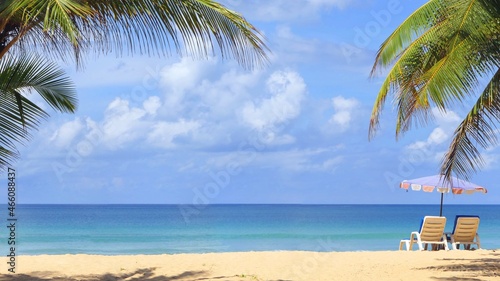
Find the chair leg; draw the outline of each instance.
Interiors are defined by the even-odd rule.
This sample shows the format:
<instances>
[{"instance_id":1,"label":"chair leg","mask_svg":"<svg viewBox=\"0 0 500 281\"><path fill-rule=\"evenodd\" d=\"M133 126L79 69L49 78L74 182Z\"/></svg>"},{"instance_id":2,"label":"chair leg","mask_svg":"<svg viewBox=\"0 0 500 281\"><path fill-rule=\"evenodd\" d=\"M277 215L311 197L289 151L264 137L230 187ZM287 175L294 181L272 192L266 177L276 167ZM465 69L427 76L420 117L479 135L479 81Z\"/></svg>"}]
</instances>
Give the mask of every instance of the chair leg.
<instances>
[{"instance_id":1,"label":"chair leg","mask_svg":"<svg viewBox=\"0 0 500 281\"><path fill-rule=\"evenodd\" d=\"M404 239L400 241L399 250L403 250L404 245L406 247L406 251L410 251L412 247L411 242L410 244L410 240Z\"/></svg>"},{"instance_id":2,"label":"chair leg","mask_svg":"<svg viewBox=\"0 0 500 281\"><path fill-rule=\"evenodd\" d=\"M449 250L447 237L444 233L442 240L443 244L445 250L447 251Z\"/></svg>"},{"instance_id":3,"label":"chair leg","mask_svg":"<svg viewBox=\"0 0 500 281\"><path fill-rule=\"evenodd\" d=\"M452 234L451 239L452 250L456 250L460 248L460 247L459 243L456 243L454 239L454 237Z\"/></svg>"}]
</instances>

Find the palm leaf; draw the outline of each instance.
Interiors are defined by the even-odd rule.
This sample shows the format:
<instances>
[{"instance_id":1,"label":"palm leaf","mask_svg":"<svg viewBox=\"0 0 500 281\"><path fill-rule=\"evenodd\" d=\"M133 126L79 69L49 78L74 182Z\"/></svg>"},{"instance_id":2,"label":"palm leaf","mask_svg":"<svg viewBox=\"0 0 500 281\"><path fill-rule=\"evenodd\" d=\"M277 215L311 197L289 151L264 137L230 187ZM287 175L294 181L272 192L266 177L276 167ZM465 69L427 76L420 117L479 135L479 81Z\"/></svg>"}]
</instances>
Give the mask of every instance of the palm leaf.
<instances>
[{"instance_id":1,"label":"palm leaf","mask_svg":"<svg viewBox=\"0 0 500 281\"><path fill-rule=\"evenodd\" d=\"M10 165L10 163L16 159L17 157L17 153L14 151L12 151L0 146L0 170L4 171L6 167Z\"/></svg>"},{"instance_id":2,"label":"palm leaf","mask_svg":"<svg viewBox=\"0 0 500 281\"><path fill-rule=\"evenodd\" d=\"M375 62L374 69L388 61L388 54L394 57L397 61L388 75L376 99L370 122L369 136L373 136L375 131L378 127L378 119L387 95L391 92L395 93L395 102L398 108L398 116L396 126L396 136L410 129L412 123L419 124L426 124L430 116L427 111L435 104L442 110L462 101L464 97L474 93L477 85L479 73L496 69L491 60L484 59L478 60L477 55L486 46L491 45L491 38L484 36L487 27L498 20L489 13L489 9L477 1L461 1L431 1L412 15L402 26L410 25L400 29L407 32L413 24L417 24L413 29L422 29L427 26L421 23L420 14L429 14L428 8L436 9L441 12L435 12L436 17L429 20L430 24L439 18L437 22L425 30L406 47L399 43L399 36L394 36L401 31L394 32L389 39L398 41L391 45L391 41L385 41ZM402 52L398 54L389 47L395 45ZM432 2L440 3L440 6L430 5ZM414 16L418 20L411 20Z\"/></svg>"},{"instance_id":3,"label":"palm leaf","mask_svg":"<svg viewBox=\"0 0 500 281\"><path fill-rule=\"evenodd\" d=\"M28 95L33 92L40 94L47 102L50 106L56 110L64 112L73 112L76 107L76 94L73 86L70 81L61 70L56 67L55 64L48 62L44 59L32 56L25 56L17 60L9 55L0 60L0 166L13 160L17 155L16 145L25 143L31 136L29 132L38 128L41 120L48 117L48 113L28 99Z\"/></svg>"},{"instance_id":4,"label":"palm leaf","mask_svg":"<svg viewBox=\"0 0 500 281\"><path fill-rule=\"evenodd\" d=\"M13 1L0 11L0 17L17 24L19 30L30 29L23 33L19 33L19 43L16 47L22 50L32 49L34 46L43 49L45 54L66 58L69 53L73 53L76 60L80 60L82 52L93 50L98 53L116 52L120 54L124 51L152 54L167 55L173 47L180 55L184 49L194 56L203 58L216 53L213 43L215 43L224 58L234 58L243 66L249 68L267 62L267 47L259 31L240 15L210 0L137 0L115 1L93 0L81 1L69 0L33 1L33 0Z\"/></svg>"},{"instance_id":5,"label":"palm leaf","mask_svg":"<svg viewBox=\"0 0 500 281\"><path fill-rule=\"evenodd\" d=\"M399 57L399 54L409 47L416 38L420 37L430 28L431 28L442 19L442 13L447 11L445 4L441 1L437 0L431 0L419 8L414 12L400 25L396 29L381 45L377 53L371 74L372 77L380 67L384 67L393 63L395 59Z\"/></svg>"},{"instance_id":6,"label":"palm leaf","mask_svg":"<svg viewBox=\"0 0 500 281\"><path fill-rule=\"evenodd\" d=\"M481 148L486 148L497 143L497 131L494 124L500 120L500 68L493 76L489 83L476 103L455 131L452 141L449 148L442 161L441 168L441 172L447 178L451 178L452 172L456 173L460 176L468 179L472 173L477 171L477 167L481 167L484 163L477 147L478 144Z\"/></svg>"},{"instance_id":7,"label":"palm leaf","mask_svg":"<svg viewBox=\"0 0 500 281\"><path fill-rule=\"evenodd\" d=\"M25 90L34 91L41 95L50 106L56 110L63 112L73 113L76 109L77 98L74 86L71 81L57 65L44 59L35 56L25 55L18 59L11 56L7 56L0 60L0 79L2 82L4 91L16 91Z\"/></svg>"},{"instance_id":8,"label":"palm leaf","mask_svg":"<svg viewBox=\"0 0 500 281\"><path fill-rule=\"evenodd\" d=\"M370 122L369 136L372 137L379 125L380 114L388 96L394 93L394 102L397 108L396 137L410 129L415 124L426 124L431 117L430 109L434 106L443 111L462 104L471 96L476 94L485 76L496 73L466 118L457 129L453 140L441 166L441 171L449 180L453 172L467 178L483 163L477 146L486 148L497 142L495 123L499 122L500 108L498 94L499 87L500 51L500 0L431 0L412 14L405 22L398 27L382 45L377 54L371 75L378 69L393 64L383 84L375 101Z\"/></svg>"}]
</instances>

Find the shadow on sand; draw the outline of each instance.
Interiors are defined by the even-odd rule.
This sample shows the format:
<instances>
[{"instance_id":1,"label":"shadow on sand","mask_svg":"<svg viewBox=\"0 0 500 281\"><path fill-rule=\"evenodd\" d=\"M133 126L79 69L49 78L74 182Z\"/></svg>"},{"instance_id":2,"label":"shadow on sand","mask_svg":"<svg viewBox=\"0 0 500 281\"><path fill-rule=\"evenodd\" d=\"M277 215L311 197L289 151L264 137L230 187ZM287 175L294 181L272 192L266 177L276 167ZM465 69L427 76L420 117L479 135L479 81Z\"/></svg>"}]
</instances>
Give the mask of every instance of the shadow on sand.
<instances>
[{"instance_id":1,"label":"shadow on sand","mask_svg":"<svg viewBox=\"0 0 500 281\"><path fill-rule=\"evenodd\" d=\"M220 280L241 280L262 281L254 276L242 277L244 276L208 276L207 271L187 271L175 276L155 276L154 272L156 268L145 268L143 269L139 269L133 272L120 274L109 274L111 273L100 275L81 275L68 277L66 276L58 276L60 273L47 271L41 272L34 272L30 274L0 274L0 281L70 281L167 281L184 280L197 281ZM292 281L290 280L273 280L276 281Z\"/></svg>"},{"instance_id":2,"label":"shadow on sand","mask_svg":"<svg viewBox=\"0 0 500 281\"><path fill-rule=\"evenodd\" d=\"M500 253L491 253L483 258L475 259L441 259L444 261L450 261L449 265L432 266L419 269L424 270L429 270L451 272L455 273L453 277L435 277L434 280L447 281L484 281L486 277L489 280L498 278L500 280Z\"/></svg>"},{"instance_id":3,"label":"shadow on sand","mask_svg":"<svg viewBox=\"0 0 500 281\"><path fill-rule=\"evenodd\" d=\"M120 274L111 274L109 273L101 275L81 275L68 277L64 276L56 277L61 274L54 272L34 272L30 274L14 274L10 275L4 274L0 275L0 281L48 281L46 280L55 281L116 281L120 280L135 281L163 281L186 280L205 280L203 276L207 273L204 271L187 271L175 276L155 276L154 272L156 268L145 268L143 269L139 269L133 272Z\"/></svg>"}]
</instances>

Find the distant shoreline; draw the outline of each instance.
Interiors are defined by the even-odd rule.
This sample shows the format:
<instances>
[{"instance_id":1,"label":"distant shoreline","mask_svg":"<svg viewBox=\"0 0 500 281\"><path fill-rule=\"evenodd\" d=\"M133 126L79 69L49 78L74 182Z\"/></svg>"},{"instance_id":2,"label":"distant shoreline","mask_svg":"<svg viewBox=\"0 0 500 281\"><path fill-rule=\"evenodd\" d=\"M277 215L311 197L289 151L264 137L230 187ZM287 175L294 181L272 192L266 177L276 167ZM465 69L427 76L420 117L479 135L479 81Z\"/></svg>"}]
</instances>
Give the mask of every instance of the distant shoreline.
<instances>
[{"instance_id":1,"label":"distant shoreline","mask_svg":"<svg viewBox=\"0 0 500 281\"><path fill-rule=\"evenodd\" d=\"M219 206L250 205L254 205L271 206L275 205L304 206L439 206L439 203L433 204L421 204L417 203L413 204L379 203L329 203L325 204L321 203L219 203L215 204L207 204L204 206ZM194 205L190 203L17 203L17 206L42 206L46 205L49 206L169 206L190 205ZM460 206L464 205L471 206L500 206L500 204L486 204L470 203L472 204L464 203L460 204L446 203L445 206ZM7 204L3 203L0 206L7 206Z\"/></svg>"}]
</instances>

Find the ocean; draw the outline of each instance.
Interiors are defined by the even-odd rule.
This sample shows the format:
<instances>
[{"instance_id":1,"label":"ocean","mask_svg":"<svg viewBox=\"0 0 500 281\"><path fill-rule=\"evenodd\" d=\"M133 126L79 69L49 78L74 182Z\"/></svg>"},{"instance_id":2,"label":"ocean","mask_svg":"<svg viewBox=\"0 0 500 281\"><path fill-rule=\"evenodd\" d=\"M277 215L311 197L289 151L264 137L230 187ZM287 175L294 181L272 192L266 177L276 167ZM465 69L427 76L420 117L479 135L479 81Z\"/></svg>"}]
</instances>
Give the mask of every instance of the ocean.
<instances>
[{"instance_id":1,"label":"ocean","mask_svg":"<svg viewBox=\"0 0 500 281\"><path fill-rule=\"evenodd\" d=\"M252 205L231 204L227 205L24 205L18 205L15 211L15 226L14 235L16 255L61 254L75 254L79 253L111 255L128 254L156 254L261 251L301 250L308 251L364 251L397 250L401 239L409 237L411 231L418 230L421 218L426 215L439 215L439 205ZM481 216L479 231L482 247L486 249L500 249L500 205L445 205L442 214L448 218L446 231L452 231L455 214L472 214ZM0 233L0 252L7 254L11 246L8 242L12 232L9 228L7 205L0 208L0 216L5 225Z\"/></svg>"}]
</instances>

